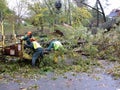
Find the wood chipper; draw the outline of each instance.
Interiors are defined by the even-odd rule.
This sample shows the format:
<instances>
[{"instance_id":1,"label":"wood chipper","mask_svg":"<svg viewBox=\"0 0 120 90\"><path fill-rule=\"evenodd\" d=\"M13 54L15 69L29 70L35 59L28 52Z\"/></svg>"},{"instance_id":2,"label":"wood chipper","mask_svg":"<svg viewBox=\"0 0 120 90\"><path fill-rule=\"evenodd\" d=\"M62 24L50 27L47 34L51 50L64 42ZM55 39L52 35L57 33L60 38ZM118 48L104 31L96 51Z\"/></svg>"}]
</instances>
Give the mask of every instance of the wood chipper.
<instances>
[{"instance_id":1,"label":"wood chipper","mask_svg":"<svg viewBox=\"0 0 120 90\"><path fill-rule=\"evenodd\" d=\"M1 42L0 43L1 47L0 45L1 55L3 57L8 56L20 58L20 60L26 59L27 60L31 60L32 58L30 55L25 52L24 47L23 41L22 41L18 39L17 39L13 28L13 32L14 42L8 45L5 44L5 37L6 39L3 26L3 21L0 22L1 28L0 26L1 32Z\"/></svg>"},{"instance_id":2,"label":"wood chipper","mask_svg":"<svg viewBox=\"0 0 120 90\"><path fill-rule=\"evenodd\" d=\"M33 58L28 54L26 53L24 49L24 45L22 41L19 43L14 43L10 45L6 46L3 46L1 50L2 55L5 56L12 56L20 58L20 60L25 59L26 60L30 60Z\"/></svg>"}]
</instances>

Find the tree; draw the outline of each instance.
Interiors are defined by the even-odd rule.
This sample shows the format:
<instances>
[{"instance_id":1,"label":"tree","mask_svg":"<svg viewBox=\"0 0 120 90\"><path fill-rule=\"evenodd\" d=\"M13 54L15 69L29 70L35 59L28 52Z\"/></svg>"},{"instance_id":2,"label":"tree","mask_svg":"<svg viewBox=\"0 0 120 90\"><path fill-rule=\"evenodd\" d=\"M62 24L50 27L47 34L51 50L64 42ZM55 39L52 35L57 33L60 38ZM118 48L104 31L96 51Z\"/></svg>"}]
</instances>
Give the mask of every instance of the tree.
<instances>
[{"instance_id":1,"label":"tree","mask_svg":"<svg viewBox=\"0 0 120 90\"><path fill-rule=\"evenodd\" d=\"M78 7L83 7L83 3L86 3L88 1L86 0L74 0L76 3Z\"/></svg>"},{"instance_id":2,"label":"tree","mask_svg":"<svg viewBox=\"0 0 120 90\"><path fill-rule=\"evenodd\" d=\"M0 0L0 18L3 19L4 18L5 19L11 12L11 11L7 6L6 0Z\"/></svg>"},{"instance_id":3,"label":"tree","mask_svg":"<svg viewBox=\"0 0 120 90\"><path fill-rule=\"evenodd\" d=\"M28 0L27 1L25 0L23 1L26 2L28 6L29 13L31 21L35 26L40 27L41 27L41 30L43 30L43 28L47 23L47 25L49 24L50 26L54 26L54 24L59 24L64 23L72 25L77 19L79 22L83 22L82 23L78 23L77 25L82 24L84 22L84 23L88 21L88 17L85 16L90 16L90 14L87 9L88 8L84 9L86 8L81 8L77 9L78 7L73 1L69 0L61 0L62 6L60 10L59 8L59 13L56 11L58 11L55 6L55 4L56 0L35 0L31 2L28 2ZM85 13L86 13L86 15L82 15ZM81 12L80 11L81 9L83 11ZM81 13L79 14L78 12L79 12ZM83 0L85 1L87 0Z\"/></svg>"},{"instance_id":4,"label":"tree","mask_svg":"<svg viewBox=\"0 0 120 90\"><path fill-rule=\"evenodd\" d=\"M28 10L30 10L31 16L31 20L33 25L37 26L39 30L39 25L41 28L42 31L44 27L44 23L47 23L45 21L46 19L48 10L44 4L45 3L43 3L39 1L36 2L35 2L32 4L28 3Z\"/></svg>"},{"instance_id":5,"label":"tree","mask_svg":"<svg viewBox=\"0 0 120 90\"><path fill-rule=\"evenodd\" d=\"M15 0L15 6L11 9L17 13L15 14L19 17L17 18L23 18L27 16L28 12L29 12L27 6L28 8L27 1L29 0Z\"/></svg>"},{"instance_id":6,"label":"tree","mask_svg":"<svg viewBox=\"0 0 120 90\"><path fill-rule=\"evenodd\" d=\"M83 7L79 8L81 7L78 7L74 8L72 13L73 21L74 25L78 26L83 25L84 26L85 24L85 27L87 23L88 25L89 21L89 19L93 16L91 14L86 7Z\"/></svg>"}]
</instances>

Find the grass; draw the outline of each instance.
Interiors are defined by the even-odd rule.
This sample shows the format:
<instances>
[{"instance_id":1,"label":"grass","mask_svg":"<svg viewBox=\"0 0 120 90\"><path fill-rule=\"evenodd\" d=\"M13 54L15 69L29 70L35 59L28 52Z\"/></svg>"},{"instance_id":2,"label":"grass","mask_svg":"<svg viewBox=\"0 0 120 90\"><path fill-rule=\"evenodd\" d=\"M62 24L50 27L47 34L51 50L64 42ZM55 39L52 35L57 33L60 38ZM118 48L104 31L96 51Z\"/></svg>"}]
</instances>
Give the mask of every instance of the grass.
<instances>
[{"instance_id":1,"label":"grass","mask_svg":"<svg viewBox=\"0 0 120 90\"><path fill-rule=\"evenodd\" d=\"M22 78L34 78L37 76L44 75L49 72L54 72L60 74L70 71L79 72L92 72L92 68L95 67L100 66L98 62L97 63L98 59L102 59L112 61L117 61L119 64L120 60L119 58L120 50L120 40L119 36L120 34L117 30L113 30L107 33L103 34L102 30L100 31L95 35L92 35L89 31L87 34L86 28L84 31L84 28L80 29L81 28L76 28L76 30L70 29L71 28L67 29L65 27L57 26L57 29L62 29L65 33L65 37L55 37L62 41L66 41L68 42L67 44L63 44L66 49L66 50L64 53L65 58L63 58L56 53L50 53L49 55L45 55L44 58L40 64L38 64L39 66L39 68L32 68L31 66L31 62L27 63L23 62L4 62L0 61L0 71L1 75L7 74L13 77L21 77L22 75ZM76 48L80 48L85 54L88 54L88 56L84 56L87 58L85 59L83 59L81 53L77 53L73 51L74 49L74 47L72 47L76 45L75 49ZM115 70L118 70L119 72L119 66L112 70L112 72L113 76L118 77L120 77L120 73ZM88 42L81 45L77 45L77 40L78 38L86 40ZM24 27L24 33L26 30L30 30L34 27ZM69 64L65 62L71 60L71 59L74 60ZM48 42L50 38L48 36L47 40ZM57 62L53 62L56 60L57 60ZM39 36L38 39L40 39ZM46 48L45 46L44 48ZM94 44L95 43L97 44Z\"/></svg>"},{"instance_id":2,"label":"grass","mask_svg":"<svg viewBox=\"0 0 120 90\"><path fill-rule=\"evenodd\" d=\"M97 65L97 62L95 62L91 60L85 60L79 59L74 61L74 63L73 61L71 65L69 65L66 63L65 62L65 61L60 60L59 59L57 63L55 63L52 56L47 56L43 59L45 60L39 64L39 67L35 68L34 69L31 65L31 62L25 61L18 61L12 62L14 61L4 62L0 61L0 75L1 77L5 75L7 75L15 79L16 78L21 77L19 78L32 79L32 78L35 79L39 77L41 77L41 75L44 75L48 73L49 72L53 72L58 74L62 74L69 71L80 72L86 72L90 71L91 68L92 70L92 65ZM65 59L68 60L70 59Z\"/></svg>"}]
</instances>

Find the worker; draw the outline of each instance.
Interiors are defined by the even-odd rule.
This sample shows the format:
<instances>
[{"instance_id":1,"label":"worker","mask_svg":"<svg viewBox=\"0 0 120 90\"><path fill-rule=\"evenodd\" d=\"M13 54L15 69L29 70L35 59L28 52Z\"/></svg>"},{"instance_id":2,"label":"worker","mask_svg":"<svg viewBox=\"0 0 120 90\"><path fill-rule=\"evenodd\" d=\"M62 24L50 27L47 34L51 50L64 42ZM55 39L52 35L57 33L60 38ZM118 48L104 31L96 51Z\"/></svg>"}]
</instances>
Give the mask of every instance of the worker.
<instances>
[{"instance_id":1,"label":"worker","mask_svg":"<svg viewBox=\"0 0 120 90\"><path fill-rule=\"evenodd\" d=\"M30 39L31 43L32 44L26 44L26 47L29 48L33 49L34 51L34 53L32 57L32 66L34 67L37 59L39 58L39 55L42 59L43 57L43 49L39 43L33 38Z\"/></svg>"},{"instance_id":2,"label":"worker","mask_svg":"<svg viewBox=\"0 0 120 90\"><path fill-rule=\"evenodd\" d=\"M51 51L51 49L55 50L56 51L61 49L62 47L63 49L63 46L60 41L59 41L56 39L52 39L50 42L50 44L46 50Z\"/></svg>"},{"instance_id":3,"label":"worker","mask_svg":"<svg viewBox=\"0 0 120 90\"><path fill-rule=\"evenodd\" d=\"M58 62L58 58L59 56L63 58L61 59L64 59L64 49L62 43L56 39L52 39L50 43L50 44L46 50L49 51L51 51L53 48L54 52L53 59L56 64Z\"/></svg>"},{"instance_id":4,"label":"worker","mask_svg":"<svg viewBox=\"0 0 120 90\"><path fill-rule=\"evenodd\" d=\"M22 40L26 41L26 44L29 45L31 44L30 38L34 37L33 36L31 31L28 31L26 35L20 38Z\"/></svg>"}]
</instances>

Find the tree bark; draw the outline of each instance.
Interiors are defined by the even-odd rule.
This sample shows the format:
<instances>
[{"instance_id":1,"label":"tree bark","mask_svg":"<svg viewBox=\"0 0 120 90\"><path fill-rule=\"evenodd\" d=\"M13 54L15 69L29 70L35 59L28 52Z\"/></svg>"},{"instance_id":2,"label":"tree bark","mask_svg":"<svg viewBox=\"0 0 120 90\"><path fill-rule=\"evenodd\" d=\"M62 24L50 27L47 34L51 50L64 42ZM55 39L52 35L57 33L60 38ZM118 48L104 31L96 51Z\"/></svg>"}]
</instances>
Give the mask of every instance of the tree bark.
<instances>
[{"instance_id":1,"label":"tree bark","mask_svg":"<svg viewBox=\"0 0 120 90\"><path fill-rule=\"evenodd\" d=\"M104 11L100 1L98 0L97 0L98 4L99 4L102 11L104 22L106 22L106 19Z\"/></svg>"}]
</instances>

